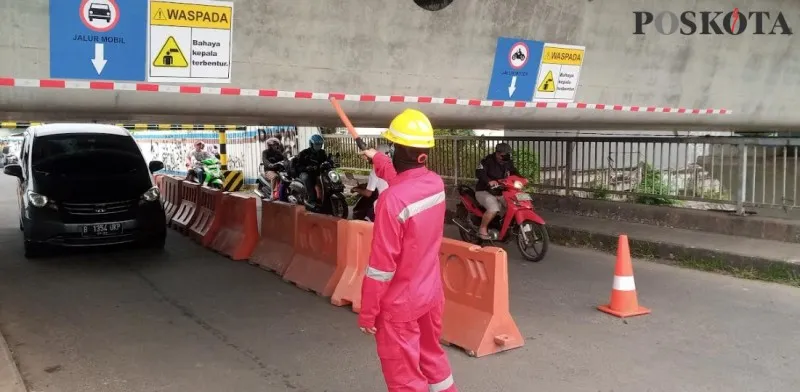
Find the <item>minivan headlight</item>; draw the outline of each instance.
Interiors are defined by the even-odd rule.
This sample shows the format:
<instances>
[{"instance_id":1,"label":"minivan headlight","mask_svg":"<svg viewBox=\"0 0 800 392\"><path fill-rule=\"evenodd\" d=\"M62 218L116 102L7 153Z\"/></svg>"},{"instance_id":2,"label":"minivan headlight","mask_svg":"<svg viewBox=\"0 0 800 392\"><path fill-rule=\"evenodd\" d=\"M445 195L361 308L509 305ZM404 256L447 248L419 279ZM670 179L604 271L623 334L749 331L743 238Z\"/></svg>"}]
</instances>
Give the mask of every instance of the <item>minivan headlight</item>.
<instances>
[{"instance_id":1,"label":"minivan headlight","mask_svg":"<svg viewBox=\"0 0 800 392\"><path fill-rule=\"evenodd\" d=\"M146 201L151 202L159 200L160 196L160 192L158 188L157 187L153 187L148 190L142 195L142 199Z\"/></svg>"},{"instance_id":2,"label":"minivan headlight","mask_svg":"<svg viewBox=\"0 0 800 392\"><path fill-rule=\"evenodd\" d=\"M46 196L30 191L28 193L28 198L31 204L35 207L40 208L45 207L48 203L49 200Z\"/></svg>"}]
</instances>

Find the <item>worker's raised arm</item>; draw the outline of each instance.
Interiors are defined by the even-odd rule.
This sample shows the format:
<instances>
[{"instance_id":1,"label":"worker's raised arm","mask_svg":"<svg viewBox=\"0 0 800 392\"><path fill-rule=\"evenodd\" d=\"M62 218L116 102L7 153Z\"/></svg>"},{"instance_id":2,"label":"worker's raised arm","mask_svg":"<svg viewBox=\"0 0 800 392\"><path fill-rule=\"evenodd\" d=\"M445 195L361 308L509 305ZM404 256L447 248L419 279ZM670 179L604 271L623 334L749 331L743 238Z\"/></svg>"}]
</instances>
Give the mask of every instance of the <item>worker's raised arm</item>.
<instances>
[{"instance_id":1,"label":"worker's raised arm","mask_svg":"<svg viewBox=\"0 0 800 392\"><path fill-rule=\"evenodd\" d=\"M373 163L373 168L377 176L387 182L391 181L397 174L396 170L393 165L392 160L385 154L381 153L377 153L372 159Z\"/></svg>"},{"instance_id":2,"label":"worker's raised arm","mask_svg":"<svg viewBox=\"0 0 800 392\"><path fill-rule=\"evenodd\" d=\"M398 213L392 212L397 210L395 198L389 192L380 195L376 208L370 257L368 265L362 286L362 306L358 321L360 327L369 328L374 327L376 318L380 312L380 304L383 297L391 283L396 270L396 262L400 256L403 237L402 227L398 217Z\"/></svg>"}]
</instances>

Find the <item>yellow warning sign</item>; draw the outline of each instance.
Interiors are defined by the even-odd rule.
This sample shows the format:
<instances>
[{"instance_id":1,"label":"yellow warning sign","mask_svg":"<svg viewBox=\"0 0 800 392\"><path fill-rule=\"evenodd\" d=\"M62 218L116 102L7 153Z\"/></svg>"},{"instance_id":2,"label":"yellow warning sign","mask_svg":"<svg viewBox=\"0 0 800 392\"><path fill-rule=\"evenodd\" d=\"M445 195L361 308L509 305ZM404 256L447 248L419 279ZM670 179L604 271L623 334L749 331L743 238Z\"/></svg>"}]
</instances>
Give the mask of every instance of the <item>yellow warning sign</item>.
<instances>
[{"instance_id":1,"label":"yellow warning sign","mask_svg":"<svg viewBox=\"0 0 800 392\"><path fill-rule=\"evenodd\" d=\"M188 62L181 50L177 42L173 36L169 36L156 57L153 62L154 67L172 67L181 68L188 67Z\"/></svg>"},{"instance_id":2,"label":"yellow warning sign","mask_svg":"<svg viewBox=\"0 0 800 392\"><path fill-rule=\"evenodd\" d=\"M552 71L548 71L544 79L540 84L537 89L538 92L556 92L555 85L554 77Z\"/></svg>"},{"instance_id":3,"label":"yellow warning sign","mask_svg":"<svg viewBox=\"0 0 800 392\"><path fill-rule=\"evenodd\" d=\"M232 22L232 3L228 6L224 6L182 3L163 1L151 1L150 8L150 24L154 25L197 28L230 30Z\"/></svg>"},{"instance_id":4,"label":"yellow warning sign","mask_svg":"<svg viewBox=\"0 0 800 392\"><path fill-rule=\"evenodd\" d=\"M584 53L584 49L565 48L561 47L545 46L542 57L542 63L549 64L574 65L580 66L582 63Z\"/></svg>"}]
</instances>

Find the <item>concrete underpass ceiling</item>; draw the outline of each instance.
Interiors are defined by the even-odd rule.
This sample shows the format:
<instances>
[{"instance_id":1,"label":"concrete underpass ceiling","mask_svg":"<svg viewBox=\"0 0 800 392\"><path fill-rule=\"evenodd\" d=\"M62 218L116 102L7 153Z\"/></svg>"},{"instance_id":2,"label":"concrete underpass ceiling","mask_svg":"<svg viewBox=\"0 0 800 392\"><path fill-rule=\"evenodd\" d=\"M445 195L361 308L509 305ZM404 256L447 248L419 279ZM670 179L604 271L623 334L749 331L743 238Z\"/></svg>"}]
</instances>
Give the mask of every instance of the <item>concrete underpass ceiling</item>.
<instances>
[{"instance_id":1,"label":"concrete underpass ceiling","mask_svg":"<svg viewBox=\"0 0 800 392\"><path fill-rule=\"evenodd\" d=\"M67 121L233 124L318 126L342 126L329 101L322 99L303 99L213 96L161 93L102 91L78 94L68 90L46 89L4 88L0 90L0 105L4 121L60 122ZM762 130L766 131L793 130L792 124L733 114L720 115L704 114L631 112L591 109L550 109L489 107L454 105L342 101L342 106L357 127L385 127L403 108L417 108L427 113L437 128L468 128L544 130L714 130Z\"/></svg>"}]
</instances>

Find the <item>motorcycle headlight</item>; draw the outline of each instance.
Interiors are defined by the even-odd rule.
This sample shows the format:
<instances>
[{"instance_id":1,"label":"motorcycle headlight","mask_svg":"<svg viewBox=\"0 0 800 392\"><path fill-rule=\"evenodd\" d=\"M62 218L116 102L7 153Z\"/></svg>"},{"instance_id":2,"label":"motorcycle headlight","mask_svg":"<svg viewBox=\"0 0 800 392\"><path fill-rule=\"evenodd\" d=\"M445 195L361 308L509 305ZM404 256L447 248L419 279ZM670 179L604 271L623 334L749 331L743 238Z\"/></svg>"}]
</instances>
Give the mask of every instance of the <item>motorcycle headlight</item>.
<instances>
[{"instance_id":1,"label":"motorcycle headlight","mask_svg":"<svg viewBox=\"0 0 800 392\"><path fill-rule=\"evenodd\" d=\"M514 187L515 188L519 190L523 189L523 185L521 181L514 181L513 185Z\"/></svg>"},{"instance_id":2,"label":"motorcycle headlight","mask_svg":"<svg viewBox=\"0 0 800 392\"><path fill-rule=\"evenodd\" d=\"M340 181L340 176L337 172L333 171L329 171L331 172L328 172L328 177L332 182L337 183Z\"/></svg>"},{"instance_id":3,"label":"motorcycle headlight","mask_svg":"<svg viewBox=\"0 0 800 392\"><path fill-rule=\"evenodd\" d=\"M31 204L35 207L40 208L45 207L48 203L49 199L45 196L31 191L32 192L28 192L28 197Z\"/></svg>"},{"instance_id":4,"label":"motorcycle headlight","mask_svg":"<svg viewBox=\"0 0 800 392\"><path fill-rule=\"evenodd\" d=\"M142 195L142 199L146 201L151 202L159 200L160 195L160 191L157 187L153 187L148 190Z\"/></svg>"}]
</instances>

